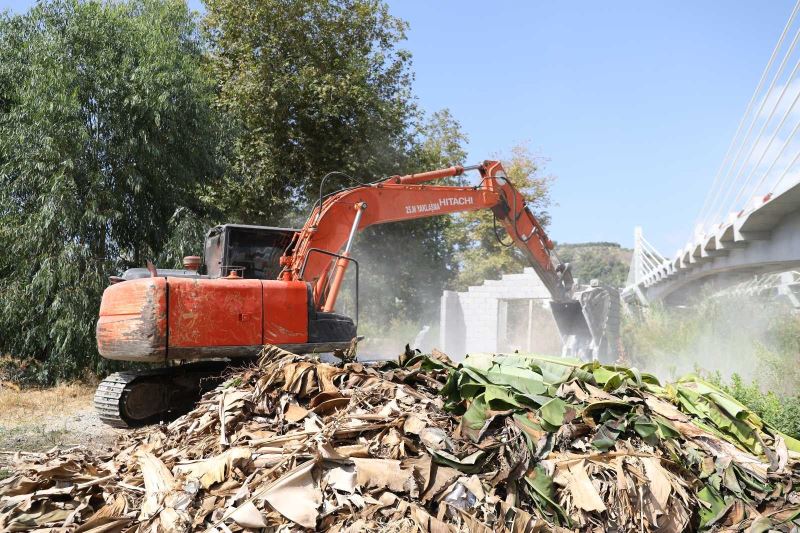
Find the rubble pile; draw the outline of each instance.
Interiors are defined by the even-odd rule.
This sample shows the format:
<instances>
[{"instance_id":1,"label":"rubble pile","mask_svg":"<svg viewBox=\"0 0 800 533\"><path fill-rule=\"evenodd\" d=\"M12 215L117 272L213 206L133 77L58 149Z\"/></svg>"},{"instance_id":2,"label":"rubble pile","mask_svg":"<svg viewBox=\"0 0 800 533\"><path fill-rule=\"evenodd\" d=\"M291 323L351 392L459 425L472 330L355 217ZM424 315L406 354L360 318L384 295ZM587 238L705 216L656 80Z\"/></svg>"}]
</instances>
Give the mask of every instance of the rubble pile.
<instances>
[{"instance_id":1,"label":"rubble pile","mask_svg":"<svg viewBox=\"0 0 800 533\"><path fill-rule=\"evenodd\" d=\"M407 354L398 361L372 366L356 362L330 364L270 347L256 366L235 373L186 415L169 424L142 429L124 437L115 453L102 457L76 449L17 455L14 474L0 483L0 530L11 531L58 529L73 532L154 531L422 531L427 532L486 531L522 533L532 531L793 531L800 509L799 442L772 429L732 398L695 376L663 388L654 377L631 369L553 358L517 355L475 355L456 365L443 354Z\"/></svg>"}]
</instances>

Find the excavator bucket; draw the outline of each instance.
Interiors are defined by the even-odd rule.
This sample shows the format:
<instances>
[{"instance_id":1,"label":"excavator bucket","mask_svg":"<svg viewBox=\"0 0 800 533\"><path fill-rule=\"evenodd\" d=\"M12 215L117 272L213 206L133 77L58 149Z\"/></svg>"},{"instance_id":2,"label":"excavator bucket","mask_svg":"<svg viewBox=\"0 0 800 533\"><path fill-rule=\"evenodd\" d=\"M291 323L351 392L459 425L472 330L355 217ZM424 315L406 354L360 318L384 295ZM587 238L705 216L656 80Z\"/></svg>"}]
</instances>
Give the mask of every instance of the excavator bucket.
<instances>
[{"instance_id":1,"label":"excavator bucket","mask_svg":"<svg viewBox=\"0 0 800 533\"><path fill-rule=\"evenodd\" d=\"M564 355L579 358L583 360L598 360L602 362L611 362L616 359L618 345L620 300L618 291L610 287L595 286L576 294L576 299L558 302L552 300L551 308L555 321L564 342Z\"/></svg>"},{"instance_id":2,"label":"excavator bucket","mask_svg":"<svg viewBox=\"0 0 800 533\"><path fill-rule=\"evenodd\" d=\"M563 338L571 336L584 339L591 338L591 333L585 318L582 312L581 303L576 300L562 302L550 301L551 309L558 329Z\"/></svg>"}]
</instances>

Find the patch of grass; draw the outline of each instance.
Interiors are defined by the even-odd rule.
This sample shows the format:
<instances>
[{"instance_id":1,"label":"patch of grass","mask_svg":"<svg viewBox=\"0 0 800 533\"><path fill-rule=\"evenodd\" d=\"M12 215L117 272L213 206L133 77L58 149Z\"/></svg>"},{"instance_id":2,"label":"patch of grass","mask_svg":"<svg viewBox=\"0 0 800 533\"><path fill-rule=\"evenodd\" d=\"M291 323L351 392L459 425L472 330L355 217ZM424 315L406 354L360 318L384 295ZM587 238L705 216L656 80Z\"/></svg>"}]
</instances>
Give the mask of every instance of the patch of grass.
<instances>
[{"instance_id":1,"label":"patch of grass","mask_svg":"<svg viewBox=\"0 0 800 533\"><path fill-rule=\"evenodd\" d=\"M21 388L8 383L2 383L0 387L0 428L7 429L28 425L42 421L56 414L60 416L72 414L91 405L95 387L91 384L85 383L77 383L63 384L48 388Z\"/></svg>"},{"instance_id":2,"label":"patch of grass","mask_svg":"<svg viewBox=\"0 0 800 533\"><path fill-rule=\"evenodd\" d=\"M54 429L48 428L42 425L34 426L22 426L10 428L4 428L0 427L0 449L4 450L19 451L39 452L47 450L57 446L67 444L66 440L72 434L65 428L58 428Z\"/></svg>"}]
</instances>

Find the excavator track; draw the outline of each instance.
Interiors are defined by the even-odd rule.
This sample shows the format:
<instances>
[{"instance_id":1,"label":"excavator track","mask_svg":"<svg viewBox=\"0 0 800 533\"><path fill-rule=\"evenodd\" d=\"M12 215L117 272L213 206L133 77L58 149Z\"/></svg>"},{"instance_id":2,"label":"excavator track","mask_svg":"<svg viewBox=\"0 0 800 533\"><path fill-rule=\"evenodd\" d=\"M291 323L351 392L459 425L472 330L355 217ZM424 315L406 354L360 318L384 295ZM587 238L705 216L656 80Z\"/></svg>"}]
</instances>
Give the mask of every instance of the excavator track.
<instances>
[{"instance_id":1,"label":"excavator track","mask_svg":"<svg viewBox=\"0 0 800 533\"><path fill-rule=\"evenodd\" d=\"M209 361L165 368L117 372L110 375L99 384L94 397L94 405L101 421L111 426L121 428L134 427L173 418L189 410L203 393L217 385L222 380L222 373L229 363L225 361Z\"/></svg>"}]
</instances>

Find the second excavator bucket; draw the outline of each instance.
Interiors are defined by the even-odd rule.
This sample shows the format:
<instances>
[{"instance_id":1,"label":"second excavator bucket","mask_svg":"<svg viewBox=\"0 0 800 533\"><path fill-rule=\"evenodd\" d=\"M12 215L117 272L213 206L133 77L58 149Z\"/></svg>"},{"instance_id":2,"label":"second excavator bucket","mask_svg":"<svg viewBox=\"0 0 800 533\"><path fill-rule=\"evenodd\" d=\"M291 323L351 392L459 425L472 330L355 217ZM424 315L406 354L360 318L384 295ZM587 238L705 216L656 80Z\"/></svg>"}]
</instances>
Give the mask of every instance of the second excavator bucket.
<instances>
[{"instance_id":1,"label":"second excavator bucket","mask_svg":"<svg viewBox=\"0 0 800 533\"><path fill-rule=\"evenodd\" d=\"M617 358L618 346L620 303L619 293L614 287L594 286L575 294L575 299L551 303L551 308L555 321L564 343L564 355L575 357L585 360L598 360L605 363L612 362Z\"/></svg>"}]
</instances>

